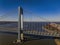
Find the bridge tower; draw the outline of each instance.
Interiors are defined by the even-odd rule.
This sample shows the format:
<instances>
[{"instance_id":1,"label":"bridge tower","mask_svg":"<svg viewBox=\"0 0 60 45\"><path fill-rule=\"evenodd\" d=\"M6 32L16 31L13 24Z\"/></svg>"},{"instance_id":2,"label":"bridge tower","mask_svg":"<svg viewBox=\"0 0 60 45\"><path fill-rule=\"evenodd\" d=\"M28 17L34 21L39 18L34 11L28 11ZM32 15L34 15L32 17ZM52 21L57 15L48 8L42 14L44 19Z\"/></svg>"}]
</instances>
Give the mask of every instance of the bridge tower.
<instances>
[{"instance_id":1,"label":"bridge tower","mask_svg":"<svg viewBox=\"0 0 60 45\"><path fill-rule=\"evenodd\" d=\"M23 41L23 30L22 32L23 28L23 8L19 6L18 9L18 37L17 42L19 42Z\"/></svg>"}]
</instances>

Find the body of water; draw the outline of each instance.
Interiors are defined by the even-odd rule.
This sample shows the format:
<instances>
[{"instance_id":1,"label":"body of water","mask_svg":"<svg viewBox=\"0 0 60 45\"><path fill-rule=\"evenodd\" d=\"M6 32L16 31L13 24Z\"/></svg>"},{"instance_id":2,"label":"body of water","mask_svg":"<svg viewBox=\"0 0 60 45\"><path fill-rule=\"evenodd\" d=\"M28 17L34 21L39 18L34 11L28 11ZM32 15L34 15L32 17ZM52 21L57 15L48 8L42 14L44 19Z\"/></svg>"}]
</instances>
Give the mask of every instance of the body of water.
<instances>
[{"instance_id":1,"label":"body of water","mask_svg":"<svg viewBox=\"0 0 60 45\"><path fill-rule=\"evenodd\" d=\"M25 22L23 23L23 28L24 30L37 30L37 31L46 32L44 29L42 29L42 26L44 26L50 23L57 23L57 24L60 24L60 22ZM0 22L0 27L7 27L8 28L8 27L12 27L13 28L13 27L15 28L18 27L18 23L17 22ZM6 31L5 32L4 31L0 31L0 33L14 34L17 35L17 33L14 32L10 32L8 31L6 32ZM41 36L41 35L40 36L34 36L39 38L45 38L45 36ZM46 38L52 38L52 36L50 37L49 36L46 36ZM29 36L32 36L33 37L33 35L29 35ZM27 34L28 35L28 34Z\"/></svg>"},{"instance_id":2,"label":"body of water","mask_svg":"<svg viewBox=\"0 0 60 45\"><path fill-rule=\"evenodd\" d=\"M16 40L17 38L17 33L6 31L8 32L4 31L0 31L0 45L10 45L11 43L12 42ZM26 30L37 30L45 32L44 31L46 30L42 30L42 26L49 24L51 22L24 22L24 24L23 29ZM18 23L16 22L0 22L0 27L8 27L6 28L11 27L15 27L13 28L18 27ZM42 38L45 39L51 39L54 37L50 36L52 37L46 36L48 37L44 36L37 36L31 35L25 34L26 36L30 36L32 38L36 38L37 37L38 39L42 39ZM56 43L52 40L50 42L55 44ZM60 22L53 22L59 24L60 24ZM43 40L43 41L44 41L45 40ZM47 43L47 42L46 41L46 43Z\"/></svg>"}]
</instances>

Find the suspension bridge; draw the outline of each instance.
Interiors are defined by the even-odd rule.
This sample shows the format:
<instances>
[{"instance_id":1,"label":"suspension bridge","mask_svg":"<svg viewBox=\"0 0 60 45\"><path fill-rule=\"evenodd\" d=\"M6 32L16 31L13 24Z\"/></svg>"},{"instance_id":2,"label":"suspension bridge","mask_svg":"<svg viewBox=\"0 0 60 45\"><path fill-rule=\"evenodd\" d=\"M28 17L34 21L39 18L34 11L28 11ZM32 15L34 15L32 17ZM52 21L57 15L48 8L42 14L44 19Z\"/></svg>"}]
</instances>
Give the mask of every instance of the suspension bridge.
<instances>
[{"instance_id":1,"label":"suspension bridge","mask_svg":"<svg viewBox=\"0 0 60 45\"><path fill-rule=\"evenodd\" d=\"M44 29L42 27L39 27L39 24L37 24L38 27L41 28L40 30L34 30L34 29L32 29L30 30L26 28L26 29L24 29L24 25L23 25L24 20L23 19L25 19L23 18L23 12L33 15L34 15L33 13L30 12L22 9L22 10L19 8L19 22L18 22L18 28L11 28L9 27L9 28L5 28L3 29L3 28L0 28L1 29L1 31L9 30L11 32L13 31L14 32L18 33L18 40L20 40L20 38L23 38L24 37L24 34L28 34L28 35L37 35L40 36L41 34L42 36L52 36L52 37L60 37L60 33L54 32L53 33L50 33L46 31L43 31ZM8 16L13 16L11 14L13 14L14 12L12 12L13 13L9 12L4 15L0 16L0 19L7 18ZM43 18L43 17L39 16L39 18L46 21L50 21L48 19ZM28 27L30 26L31 29L31 24L29 22ZM37 26L34 24L32 28L34 28L34 26ZM9 29L13 29L13 30L9 30ZM52 23L52 22L49 22L49 23ZM23 35L22 37L20 36ZM9 23L8 25L10 25ZM41 32L40 30L42 30ZM43 24L42 25L43 26ZM21 34L21 33L23 33ZM23 11L22 11L23 10ZM11 14L10 14L11 13ZM32 20L32 19L31 19ZM46 25L46 24L45 25Z\"/></svg>"}]
</instances>

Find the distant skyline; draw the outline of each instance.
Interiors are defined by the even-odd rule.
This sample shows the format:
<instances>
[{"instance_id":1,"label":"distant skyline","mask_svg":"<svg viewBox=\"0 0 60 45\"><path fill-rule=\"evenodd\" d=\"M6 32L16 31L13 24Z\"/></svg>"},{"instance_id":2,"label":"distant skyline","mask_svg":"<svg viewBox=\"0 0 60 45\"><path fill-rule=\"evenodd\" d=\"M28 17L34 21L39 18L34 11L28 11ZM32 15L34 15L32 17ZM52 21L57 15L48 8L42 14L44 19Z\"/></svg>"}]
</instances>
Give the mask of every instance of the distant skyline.
<instances>
[{"instance_id":1,"label":"distant skyline","mask_svg":"<svg viewBox=\"0 0 60 45\"><path fill-rule=\"evenodd\" d=\"M24 17L24 21L56 21L60 21L60 0L0 0L0 21L18 21L18 6L21 6L23 8L24 14L23 13ZM3 15L7 15L8 16L3 16ZM42 16L44 19L41 19ZM40 18L40 16L41 16L41 17ZM46 20L46 19L47 19L48 20Z\"/></svg>"}]
</instances>

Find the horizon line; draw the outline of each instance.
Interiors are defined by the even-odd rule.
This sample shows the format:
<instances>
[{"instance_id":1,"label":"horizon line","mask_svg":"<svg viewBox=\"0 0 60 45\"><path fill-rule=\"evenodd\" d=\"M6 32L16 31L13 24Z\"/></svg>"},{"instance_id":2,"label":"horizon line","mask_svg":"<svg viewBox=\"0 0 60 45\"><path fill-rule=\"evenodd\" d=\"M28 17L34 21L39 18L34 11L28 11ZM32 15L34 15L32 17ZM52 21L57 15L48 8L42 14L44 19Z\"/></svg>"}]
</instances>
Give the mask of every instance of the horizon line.
<instances>
[{"instance_id":1,"label":"horizon line","mask_svg":"<svg viewBox=\"0 0 60 45\"><path fill-rule=\"evenodd\" d=\"M22 21L25 22L60 22L60 21ZM1 22L19 22L17 21L0 21Z\"/></svg>"}]
</instances>

